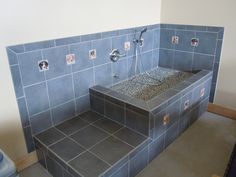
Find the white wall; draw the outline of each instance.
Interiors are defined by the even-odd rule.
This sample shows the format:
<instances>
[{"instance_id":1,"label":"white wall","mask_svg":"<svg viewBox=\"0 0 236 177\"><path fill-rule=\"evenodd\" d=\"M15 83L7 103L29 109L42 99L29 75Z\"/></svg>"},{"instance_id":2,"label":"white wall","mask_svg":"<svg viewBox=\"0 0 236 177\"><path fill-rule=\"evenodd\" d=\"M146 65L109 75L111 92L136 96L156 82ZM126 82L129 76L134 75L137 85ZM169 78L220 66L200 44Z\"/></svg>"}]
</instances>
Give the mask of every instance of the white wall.
<instances>
[{"instance_id":1,"label":"white wall","mask_svg":"<svg viewBox=\"0 0 236 177\"><path fill-rule=\"evenodd\" d=\"M161 18L161 22L164 23L194 24L199 25L206 25L225 26L225 32L222 52L221 62L217 86L215 99L215 103L231 108L236 109L236 51L236 44L235 46L236 38L236 19L235 21L236 13L236 0L162 0Z\"/></svg>"},{"instance_id":2,"label":"white wall","mask_svg":"<svg viewBox=\"0 0 236 177\"><path fill-rule=\"evenodd\" d=\"M129 0L102 0L98 1L90 0L51 0L47 1L39 0L0 0L0 70L0 78L1 82L0 87L0 147L14 159L19 158L27 154L21 126L19 114L16 101L8 63L5 47L11 45L58 38L104 31L143 25L160 23L160 16L161 0L147 0L143 1Z\"/></svg>"}]
</instances>

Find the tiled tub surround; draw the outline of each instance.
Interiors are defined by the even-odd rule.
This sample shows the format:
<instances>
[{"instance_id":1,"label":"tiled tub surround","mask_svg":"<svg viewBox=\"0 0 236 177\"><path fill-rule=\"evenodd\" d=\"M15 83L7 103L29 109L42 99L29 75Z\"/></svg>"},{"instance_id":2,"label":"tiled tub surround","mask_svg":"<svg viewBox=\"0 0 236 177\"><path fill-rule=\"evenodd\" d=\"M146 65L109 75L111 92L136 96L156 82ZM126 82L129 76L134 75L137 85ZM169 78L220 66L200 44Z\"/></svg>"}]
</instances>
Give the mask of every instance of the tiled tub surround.
<instances>
[{"instance_id":1,"label":"tiled tub surround","mask_svg":"<svg viewBox=\"0 0 236 177\"><path fill-rule=\"evenodd\" d=\"M184 81L177 84L151 99L146 101L132 97L126 95L115 91L113 89L100 86L95 86L90 89L90 97L91 109L111 119L151 138L154 139L158 137L170 127L184 117L183 114L188 112L189 116L194 113L193 108L197 107L204 99L206 103L208 103L212 77L212 71L203 70L198 72ZM200 105L203 113L207 108L207 104Z\"/></svg>"},{"instance_id":2,"label":"tiled tub surround","mask_svg":"<svg viewBox=\"0 0 236 177\"><path fill-rule=\"evenodd\" d=\"M32 136L84 112L90 108L88 89L94 85L111 86L126 79L134 74L132 69L134 65L133 58L134 51L133 40L134 36L139 34L141 27L133 28L65 38L18 45L7 47L10 67L23 128L29 153L35 149ZM188 55L201 56L201 49L211 44L212 35L217 37L217 43L214 57L211 53L203 56L209 56L210 59L214 58L214 62L206 62L215 65L206 69L214 69L213 78L213 90L211 95L213 95L215 86L220 59L221 48L223 36L223 28L217 27L194 26L186 25L172 25L159 24L147 26L149 30L143 35L144 39L144 46L141 48L140 53L143 66L141 72L150 70L158 66L158 62L163 67L163 56L165 56L167 62L178 61L182 62L181 66L189 66ZM115 63L112 63L109 58L109 54L113 48L119 49L121 53L125 53L126 57ZM205 34L199 37L199 47L189 47L191 35L188 34ZM179 45L170 44L171 36L164 31L174 31L179 37ZM43 60L47 60L49 64L49 70L39 72L38 63ZM67 56L75 56L75 64L67 65L66 60ZM97 59L89 59L89 50L96 49ZM124 50L124 42L129 41L131 45L128 51ZM208 61L204 57L200 57L199 61ZM183 61L178 58L177 55L183 57ZM120 77L112 77L117 74ZM175 59L172 59L172 53ZM192 52L190 49L195 48ZM178 55L184 53L185 55Z\"/></svg>"},{"instance_id":3,"label":"tiled tub surround","mask_svg":"<svg viewBox=\"0 0 236 177\"><path fill-rule=\"evenodd\" d=\"M168 91L164 92L161 98L157 96L154 102L147 102L149 107L155 105L153 109L148 111L143 106L143 101L130 98L131 100L126 96L104 87L96 86L90 89L91 101L92 107L95 111L89 111L43 132L35 136L35 140L36 148L40 163L55 177L130 177L134 177L156 157L197 119L200 115L206 111L209 98L209 92L212 76L212 72L208 71L201 71L196 74L185 81L177 85ZM169 119L165 124L163 118L169 114ZM151 131L146 134L146 129ZM125 121L131 123L126 125Z\"/></svg>"}]
</instances>

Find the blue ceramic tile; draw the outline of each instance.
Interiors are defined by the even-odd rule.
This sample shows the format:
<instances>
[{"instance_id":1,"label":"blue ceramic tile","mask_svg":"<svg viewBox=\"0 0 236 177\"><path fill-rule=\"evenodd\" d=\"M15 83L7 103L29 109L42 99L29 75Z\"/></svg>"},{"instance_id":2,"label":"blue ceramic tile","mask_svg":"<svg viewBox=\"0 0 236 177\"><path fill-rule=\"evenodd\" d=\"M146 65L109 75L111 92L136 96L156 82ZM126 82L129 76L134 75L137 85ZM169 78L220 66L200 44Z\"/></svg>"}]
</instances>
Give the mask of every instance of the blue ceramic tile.
<instances>
[{"instance_id":1,"label":"blue ceramic tile","mask_svg":"<svg viewBox=\"0 0 236 177\"><path fill-rule=\"evenodd\" d=\"M147 32L143 33L143 38L144 40L142 48L142 52L148 51L152 50L153 46L153 31L148 31L147 29Z\"/></svg>"},{"instance_id":2,"label":"blue ceramic tile","mask_svg":"<svg viewBox=\"0 0 236 177\"><path fill-rule=\"evenodd\" d=\"M129 177L129 173L128 175L129 172L128 163L126 164L120 168L115 172L110 176L112 177Z\"/></svg>"},{"instance_id":3,"label":"blue ceramic tile","mask_svg":"<svg viewBox=\"0 0 236 177\"><path fill-rule=\"evenodd\" d=\"M128 62L127 58L120 60L114 63L112 63L112 68L113 84L117 83L118 82L122 81L128 78Z\"/></svg>"},{"instance_id":4,"label":"blue ceramic tile","mask_svg":"<svg viewBox=\"0 0 236 177\"><path fill-rule=\"evenodd\" d=\"M160 29L157 29L153 31L153 48L156 49L154 48L159 48L160 46Z\"/></svg>"},{"instance_id":5,"label":"blue ceramic tile","mask_svg":"<svg viewBox=\"0 0 236 177\"><path fill-rule=\"evenodd\" d=\"M57 47L55 48L54 48L43 50L43 59L47 59L49 63L49 69L46 73L46 78L49 79L59 76L67 74L71 71L70 68L71 67L67 65L66 60L66 56L68 53L68 48L66 47Z\"/></svg>"},{"instance_id":6,"label":"blue ceramic tile","mask_svg":"<svg viewBox=\"0 0 236 177\"><path fill-rule=\"evenodd\" d=\"M104 115L109 118L122 124L124 124L125 114L124 106L122 106L122 107L116 104L114 104L108 101L105 101L105 104Z\"/></svg>"},{"instance_id":7,"label":"blue ceramic tile","mask_svg":"<svg viewBox=\"0 0 236 177\"><path fill-rule=\"evenodd\" d=\"M90 108L90 99L89 95L85 95L87 96L83 96L77 99L76 100L76 113L79 114L80 114L89 110Z\"/></svg>"},{"instance_id":8,"label":"blue ceramic tile","mask_svg":"<svg viewBox=\"0 0 236 177\"><path fill-rule=\"evenodd\" d=\"M224 29L218 32L218 39L223 39L224 33Z\"/></svg>"},{"instance_id":9,"label":"blue ceramic tile","mask_svg":"<svg viewBox=\"0 0 236 177\"><path fill-rule=\"evenodd\" d=\"M9 46L10 49L17 53L21 53L25 51L24 46L23 44L18 44L20 45Z\"/></svg>"},{"instance_id":10,"label":"blue ceramic tile","mask_svg":"<svg viewBox=\"0 0 236 177\"><path fill-rule=\"evenodd\" d=\"M195 47L195 52L206 54L210 54L214 55L215 54L215 50L216 44L217 34L215 33L201 32L197 32L195 37L199 39L199 43L197 47Z\"/></svg>"},{"instance_id":11,"label":"blue ceramic tile","mask_svg":"<svg viewBox=\"0 0 236 177\"><path fill-rule=\"evenodd\" d=\"M28 113L26 105L25 98L21 98L17 100L18 104L19 111L21 119L22 127L25 127L29 125L29 120Z\"/></svg>"},{"instance_id":12,"label":"blue ceramic tile","mask_svg":"<svg viewBox=\"0 0 236 177\"><path fill-rule=\"evenodd\" d=\"M119 36L112 38L112 49L118 49L119 50L121 54L126 54L126 52L124 48L124 43L127 41L126 36L127 35L122 35L124 36Z\"/></svg>"},{"instance_id":13,"label":"blue ceramic tile","mask_svg":"<svg viewBox=\"0 0 236 177\"><path fill-rule=\"evenodd\" d=\"M186 30L200 31L206 31L207 29L207 27L205 26L200 26L190 25L186 25Z\"/></svg>"},{"instance_id":14,"label":"blue ceramic tile","mask_svg":"<svg viewBox=\"0 0 236 177\"><path fill-rule=\"evenodd\" d=\"M209 26L208 28L207 26L207 31L214 32L219 32L222 28L221 27Z\"/></svg>"},{"instance_id":15,"label":"blue ceramic tile","mask_svg":"<svg viewBox=\"0 0 236 177\"><path fill-rule=\"evenodd\" d=\"M55 106L66 102L74 98L72 79L72 75L67 75L56 79L50 80L48 82L48 87L49 97L51 105L51 106Z\"/></svg>"},{"instance_id":16,"label":"blue ceramic tile","mask_svg":"<svg viewBox=\"0 0 236 177\"><path fill-rule=\"evenodd\" d=\"M37 83L45 80L44 72L40 72L39 70L38 61L41 61L42 59L41 53L40 51L36 51L34 52L30 52L22 54L19 54L18 57L19 65L21 70L22 78L22 82L24 86L25 86Z\"/></svg>"},{"instance_id":17,"label":"blue ceramic tile","mask_svg":"<svg viewBox=\"0 0 236 177\"><path fill-rule=\"evenodd\" d=\"M212 103L214 102L214 98L216 86L216 83L212 83L211 88L209 101Z\"/></svg>"},{"instance_id":18,"label":"blue ceramic tile","mask_svg":"<svg viewBox=\"0 0 236 177\"><path fill-rule=\"evenodd\" d=\"M175 31L173 30L161 29L160 34L160 48L172 49L174 48L174 44L172 44L172 36L176 35L175 34Z\"/></svg>"},{"instance_id":19,"label":"blue ceramic tile","mask_svg":"<svg viewBox=\"0 0 236 177\"><path fill-rule=\"evenodd\" d=\"M150 162L160 154L164 149L164 134L160 135L159 137L149 144L149 162Z\"/></svg>"},{"instance_id":20,"label":"blue ceramic tile","mask_svg":"<svg viewBox=\"0 0 236 177\"><path fill-rule=\"evenodd\" d=\"M155 115L154 124L154 137L155 139L159 137L164 133L166 128L165 129L165 125L163 125L163 119L166 114L166 109L161 110L158 114Z\"/></svg>"},{"instance_id":21,"label":"blue ceramic tile","mask_svg":"<svg viewBox=\"0 0 236 177\"><path fill-rule=\"evenodd\" d=\"M190 110L192 105L192 101L193 103L192 98L192 94L193 94L191 90L190 92L186 93L181 99L181 114L183 114Z\"/></svg>"},{"instance_id":22,"label":"blue ceramic tile","mask_svg":"<svg viewBox=\"0 0 236 177\"><path fill-rule=\"evenodd\" d=\"M23 90L22 83L20 75L20 71L18 65L13 65L15 66L11 66L11 70L12 78L14 86L15 92L17 98L22 97L24 95Z\"/></svg>"},{"instance_id":23,"label":"blue ceramic tile","mask_svg":"<svg viewBox=\"0 0 236 177\"><path fill-rule=\"evenodd\" d=\"M43 112L34 116L30 117L30 119L32 131L33 134L37 134L51 127L52 126L51 117L50 111L45 111L47 112Z\"/></svg>"},{"instance_id":24,"label":"blue ceramic tile","mask_svg":"<svg viewBox=\"0 0 236 177\"><path fill-rule=\"evenodd\" d=\"M30 126L23 128L24 135L25 139L28 152L29 153L35 150L34 142L33 139L31 131Z\"/></svg>"},{"instance_id":25,"label":"blue ceramic tile","mask_svg":"<svg viewBox=\"0 0 236 177\"><path fill-rule=\"evenodd\" d=\"M32 115L43 111L49 108L49 105L47 92L46 83L44 82L45 83L40 83L36 85L30 86L25 88L25 95L28 108L29 114L30 115Z\"/></svg>"},{"instance_id":26,"label":"blue ceramic tile","mask_svg":"<svg viewBox=\"0 0 236 177\"><path fill-rule=\"evenodd\" d=\"M206 55L198 54L194 54L193 63L193 68L191 69L196 70L201 69L212 70L213 66L214 56Z\"/></svg>"},{"instance_id":27,"label":"blue ceramic tile","mask_svg":"<svg viewBox=\"0 0 236 177\"><path fill-rule=\"evenodd\" d=\"M54 40L49 40L47 41L43 41L31 43L25 44L25 51L30 51L35 50L48 48L56 46L54 44Z\"/></svg>"},{"instance_id":28,"label":"blue ceramic tile","mask_svg":"<svg viewBox=\"0 0 236 177\"><path fill-rule=\"evenodd\" d=\"M173 66L173 60L174 52L175 51L171 50L160 49L159 58L159 66L161 67L172 68Z\"/></svg>"},{"instance_id":29,"label":"blue ceramic tile","mask_svg":"<svg viewBox=\"0 0 236 177\"><path fill-rule=\"evenodd\" d=\"M75 54L75 60L76 60L74 65L72 65L72 67L73 71L77 71L79 70L88 68L93 66L93 60L89 59L89 52L92 48L92 46L91 42L84 42L79 44L73 45L70 46L70 52L74 54Z\"/></svg>"},{"instance_id":30,"label":"blue ceramic tile","mask_svg":"<svg viewBox=\"0 0 236 177\"><path fill-rule=\"evenodd\" d=\"M11 65L18 64L17 57L16 53L11 50L12 49L7 49L8 58L10 66Z\"/></svg>"},{"instance_id":31,"label":"blue ceramic tile","mask_svg":"<svg viewBox=\"0 0 236 177\"><path fill-rule=\"evenodd\" d=\"M141 63L140 61L141 65L141 72L143 72L151 70L152 66L152 52L153 51L141 54L140 59Z\"/></svg>"},{"instance_id":32,"label":"blue ceramic tile","mask_svg":"<svg viewBox=\"0 0 236 177\"><path fill-rule=\"evenodd\" d=\"M81 41L89 41L99 39L101 39L101 33L93 33L95 34L90 34L81 36Z\"/></svg>"},{"instance_id":33,"label":"blue ceramic tile","mask_svg":"<svg viewBox=\"0 0 236 177\"><path fill-rule=\"evenodd\" d=\"M179 125L177 121L175 124L166 131L165 138L165 148L173 142L178 136L179 135L178 128Z\"/></svg>"},{"instance_id":34,"label":"blue ceramic tile","mask_svg":"<svg viewBox=\"0 0 236 177\"><path fill-rule=\"evenodd\" d=\"M111 64L104 64L106 65L102 65L94 68L95 76L95 85L108 86L110 86L112 83L112 79Z\"/></svg>"},{"instance_id":35,"label":"blue ceramic tile","mask_svg":"<svg viewBox=\"0 0 236 177\"><path fill-rule=\"evenodd\" d=\"M174 62L174 69L185 71L191 71L192 69L192 65L193 53L183 52L175 51Z\"/></svg>"},{"instance_id":36,"label":"blue ceramic tile","mask_svg":"<svg viewBox=\"0 0 236 177\"><path fill-rule=\"evenodd\" d=\"M90 94L90 103L91 109L95 111L96 112L101 113L99 114L104 114L104 99L102 99L96 96L94 96Z\"/></svg>"},{"instance_id":37,"label":"blue ceramic tile","mask_svg":"<svg viewBox=\"0 0 236 177\"><path fill-rule=\"evenodd\" d=\"M219 63L214 63L213 69L213 73L212 82L216 83L217 81L218 72L219 68Z\"/></svg>"},{"instance_id":38,"label":"blue ceramic tile","mask_svg":"<svg viewBox=\"0 0 236 177\"><path fill-rule=\"evenodd\" d=\"M75 116L75 102L73 101L66 103L57 107L52 109L52 116L53 124L56 125Z\"/></svg>"},{"instance_id":39,"label":"blue ceramic tile","mask_svg":"<svg viewBox=\"0 0 236 177\"><path fill-rule=\"evenodd\" d=\"M129 28L127 29L123 29L119 30L119 35L122 35L134 33L135 29L133 28Z\"/></svg>"},{"instance_id":40,"label":"blue ceramic tile","mask_svg":"<svg viewBox=\"0 0 236 177\"><path fill-rule=\"evenodd\" d=\"M89 68L91 69L81 71L76 73L73 75L74 83L75 97L77 97L88 94L89 92L89 88L93 86L94 84L94 75L93 68Z\"/></svg>"},{"instance_id":41,"label":"blue ceramic tile","mask_svg":"<svg viewBox=\"0 0 236 177\"><path fill-rule=\"evenodd\" d=\"M158 67L159 61L159 49L155 49L154 51L153 49L153 54L152 58L153 58L152 64L152 68L154 68Z\"/></svg>"},{"instance_id":42,"label":"blue ceramic tile","mask_svg":"<svg viewBox=\"0 0 236 177\"><path fill-rule=\"evenodd\" d=\"M79 43L81 41L81 37L79 36L75 36L71 37L58 39L55 40L56 46L66 45L75 43Z\"/></svg>"},{"instance_id":43,"label":"blue ceramic tile","mask_svg":"<svg viewBox=\"0 0 236 177\"><path fill-rule=\"evenodd\" d=\"M94 64L95 66L98 65L110 62L110 57L109 55L111 51L111 39L100 39L102 40L97 40L93 41L92 45L94 50L95 48L96 50L96 52L97 56L95 60L94 59Z\"/></svg>"},{"instance_id":44,"label":"blue ceramic tile","mask_svg":"<svg viewBox=\"0 0 236 177\"><path fill-rule=\"evenodd\" d=\"M179 43L175 45L175 49L178 50L184 51L188 51L192 52L194 48L195 47L191 46L191 39L194 38L195 38L195 32L191 31L179 31L179 29L176 33L176 36L180 37L179 38Z\"/></svg>"},{"instance_id":45,"label":"blue ceramic tile","mask_svg":"<svg viewBox=\"0 0 236 177\"><path fill-rule=\"evenodd\" d=\"M146 147L133 158L131 159L129 163L130 163L130 176L136 176L146 165L147 167L148 161L148 148Z\"/></svg>"},{"instance_id":46,"label":"blue ceramic tile","mask_svg":"<svg viewBox=\"0 0 236 177\"><path fill-rule=\"evenodd\" d=\"M185 29L186 26L185 25L171 24L161 24L161 28L174 29Z\"/></svg>"},{"instance_id":47,"label":"blue ceramic tile","mask_svg":"<svg viewBox=\"0 0 236 177\"><path fill-rule=\"evenodd\" d=\"M119 30L116 30L112 31L102 32L101 36L102 34L102 38L107 38L119 35Z\"/></svg>"},{"instance_id":48,"label":"blue ceramic tile","mask_svg":"<svg viewBox=\"0 0 236 177\"><path fill-rule=\"evenodd\" d=\"M217 44L215 58L215 62L220 62L221 55L222 45L222 40L217 40Z\"/></svg>"}]
</instances>

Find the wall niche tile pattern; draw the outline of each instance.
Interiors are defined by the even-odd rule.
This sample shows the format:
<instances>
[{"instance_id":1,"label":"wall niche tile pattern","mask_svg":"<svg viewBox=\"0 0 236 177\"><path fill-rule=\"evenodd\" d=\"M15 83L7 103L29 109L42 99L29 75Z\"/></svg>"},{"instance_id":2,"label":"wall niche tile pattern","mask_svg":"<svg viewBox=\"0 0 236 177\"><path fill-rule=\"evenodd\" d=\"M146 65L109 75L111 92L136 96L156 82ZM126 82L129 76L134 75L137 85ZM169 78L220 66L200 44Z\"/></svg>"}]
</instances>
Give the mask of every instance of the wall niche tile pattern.
<instances>
[{"instance_id":1,"label":"wall niche tile pattern","mask_svg":"<svg viewBox=\"0 0 236 177\"><path fill-rule=\"evenodd\" d=\"M134 46L133 39L139 36L139 33L144 26L85 35L80 36L76 36L17 45L7 47L8 57L15 91L28 150L30 152L34 150L34 144L32 136L60 123L84 112L90 109L90 99L88 92L88 88L98 84L105 86L110 86L133 76L134 63ZM143 34L144 41L144 45L138 52L142 57L142 62L138 63L139 72L152 69L159 66L182 69L186 70L191 65L190 69L202 67L209 69L214 69L214 78L212 84L210 100L213 101L218 70L220 64L220 60L224 28L220 27L213 27L186 25L165 24L157 24L153 25L147 25L147 32ZM128 55L116 63L112 63L109 58L109 54L113 48L119 49L121 53ZM49 70L40 72L38 64L40 60L48 60L49 66ZM67 66L66 59L67 54L75 54L75 64ZM192 47L190 42L191 38L197 36L200 42L198 47ZM89 50L96 49L97 55L96 59L89 59ZM175 45L170 42L173 35L179 36L179 44ZM129 51L124 50L124 42L129 41L131 47ZM201 55L207 56L203 57L196 58ZM190 55L196 56L191 59Z\"/></svg>"}]
</instances>

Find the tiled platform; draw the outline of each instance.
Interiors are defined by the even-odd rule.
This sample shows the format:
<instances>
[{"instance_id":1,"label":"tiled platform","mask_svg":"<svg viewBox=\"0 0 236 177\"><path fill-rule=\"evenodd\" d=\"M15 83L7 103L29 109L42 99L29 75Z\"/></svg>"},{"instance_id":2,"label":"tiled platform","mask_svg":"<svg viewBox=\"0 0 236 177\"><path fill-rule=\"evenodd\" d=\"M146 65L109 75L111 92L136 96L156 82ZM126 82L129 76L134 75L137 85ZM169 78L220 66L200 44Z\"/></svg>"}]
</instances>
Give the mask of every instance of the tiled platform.
<instances>
[{"instance_id":1,"label":"tiled platform","mask_svg":"<svg viewBox=\"0 0 236 177\"><path fill-rule=\"evenodd\" d=\"M127 174L133 172L135 175L135 170L137 170L137 162L129 163L130 167L128 169L128 162L136 157L139 152L144 151L149 141L148 138L123 126L103 117L95 112L90 111L63 123L57 126L35 136L35 142L40 163L55 177L90 177L103 176L124 177L129 175Z\"/></svg>"}]
</instances>

